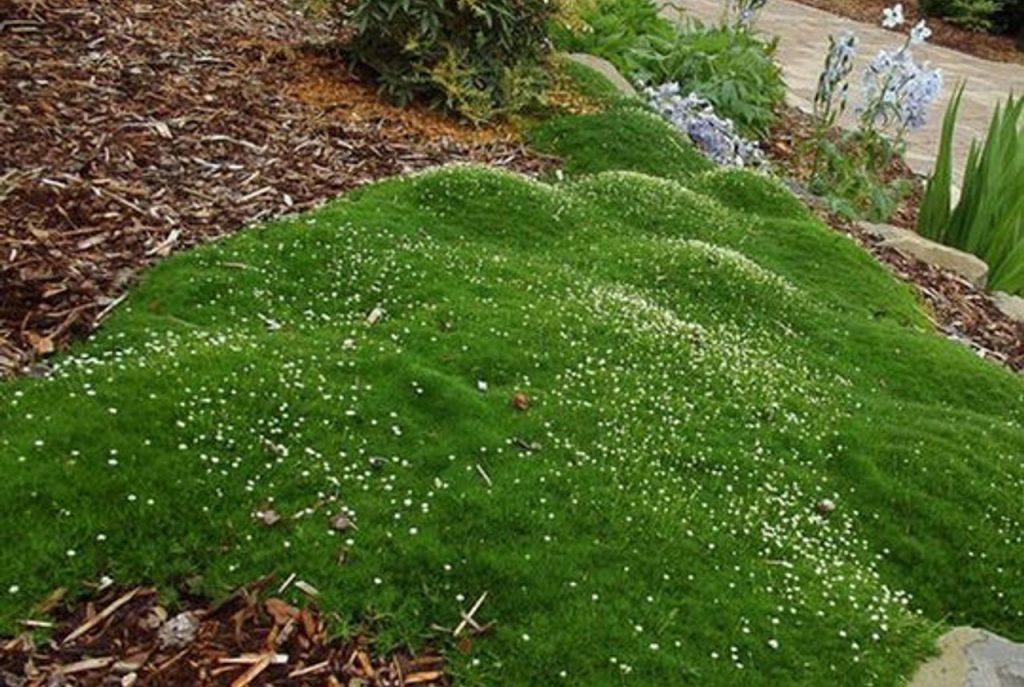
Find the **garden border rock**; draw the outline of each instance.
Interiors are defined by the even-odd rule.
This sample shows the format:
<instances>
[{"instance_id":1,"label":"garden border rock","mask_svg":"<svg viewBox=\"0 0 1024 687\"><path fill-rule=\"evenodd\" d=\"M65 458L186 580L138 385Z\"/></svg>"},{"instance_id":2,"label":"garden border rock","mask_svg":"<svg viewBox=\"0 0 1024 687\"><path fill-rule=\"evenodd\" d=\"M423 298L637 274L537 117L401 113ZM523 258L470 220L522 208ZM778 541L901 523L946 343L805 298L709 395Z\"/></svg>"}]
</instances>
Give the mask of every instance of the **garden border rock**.
<instances>
[{"instance_id":1,"label":"garden border rock","mask_svg":"<svg viewBox=\"0 0 1024 687\"><path fill-rule=\"evenodd\" d=\"M956 627L938 640L939 655L922 665L910 683L910 687L1015 687L1024 684L1024 644L1015 643L985 630L968 627Z\"/></svg>"},{"instance_id":2,"label":"garden border rock","mask_svg":"<svg viewBox=\"0 0 1024 687\"><path fill-rule=\"evenodd\" d=\"M627 97L639 97L637 90L621 73L613 64L602 58L586 53L566 53L564 57L576 63L596 71L606 79L623 95Z\"/></svg>"},{"instance_id":3,"label":"garden border rock","mask_svg":"<svg viewBox=\"0 0 1024 687\"><path fill-rule=\"evenodd\" d=\"M1024 324L1024 298L999 291L992 292L992 300L994 304L1003 314L1017 322Z\"/></svg>"},{"instance_id":4,"label":"garden border rock","mask_svg":"<svg viewBox=\"0 0 1024 687\"><path fill-rule=\"evenodd\" d=\"M860 225L864 230L881 238L883 245L893 248L905 254L959 275L967 280L980 290L986 286L989 270L988 264L976 256L930 240L912 231L886 224L876 224L862 221Z\"/></svg>"}]
</instances>

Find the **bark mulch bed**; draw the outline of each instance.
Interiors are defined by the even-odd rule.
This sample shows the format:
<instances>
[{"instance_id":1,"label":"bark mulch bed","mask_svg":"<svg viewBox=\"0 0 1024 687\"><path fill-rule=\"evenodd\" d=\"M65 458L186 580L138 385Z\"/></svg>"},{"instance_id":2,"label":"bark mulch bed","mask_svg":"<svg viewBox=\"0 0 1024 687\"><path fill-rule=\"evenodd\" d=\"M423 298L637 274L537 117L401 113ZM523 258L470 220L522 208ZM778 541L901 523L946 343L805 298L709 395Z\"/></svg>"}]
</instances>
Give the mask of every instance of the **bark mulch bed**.
<instances>
[{"instance_id":1,"label":"bark mulch bed","mask_svg":"<svg viewBox=\"0 0 1024 687\"><path fill-rule=\"evenodd\" d=\"M531 173L551 166L551 161L530 153L506 130L464 128L422 108L398 109L379 103L372 88L356 79L326 47L332 37L327 29L280 0L206 2L199 0L0 0L0 255L0 377L24 372L41 356L66 345L70 338L87 334L108 314L141 268L164 256L279 214L306 209L366 181L453 161L478 161Z\"/></svg>"},{"instance_id":2,"label":"bark mulch bed","mask_svg":"<svg viewBox=\"0 0 1024 687\"><path fill-rule=\"evenodd\" d=\"M443 658L435 651L396 653L384 656L375 654L369 634L353 639L331 639L323 617L311 603L299 609L265 592L272 582L267 577L215 604L188 602L173 616L160 604L156 589L109 590L66 611L53 611L62 604L62 589L45 602L56 617L55 623L25 621L27 625L52 631L51 639L35 640L30 633L0 643L0 687L142 686L223 685L233 687L264 685L334 687L440 687L450 685Z\"/></svg>"},{"instance_id":3,"label":"bark mulch bed","mask_svg":"<svg viewBox=\"0 0 1024 687\"><path fill-rule=\"evenodd\" d=\"M988 294L957 275L937 268L882 244L880 239L857 225L825 215L825 219L834 227L849 234L871 253L895 275L913 285L931 311L933 326L946 337L968 346L981 357L1002 364L1019 373L1024 375L1024 324L1010 319L995 306Z\"/></svg>"},{"instance_id":4,"label":"bark mulch bed","mask_svg":"<svg viewBox=\"0 0 1024 687\"><path fill-rule=\"evenodd\" d=\"M766 153L780 173L797 181L795 190L826 224L852 237L899 278L913 285L930 310L933 324L940 333L969 347L983 357L1005 365L1024 375L1024 324L1010 319L994 305L989 295L957 275L937 268L882 244L881 239L860 226L828 211L821 201L803 191L802 185L810 173L810 160L802 148L812 138L813 126L809 116L792 107L780 112L780 121L770 135ZM899 206L889 223L907 229L916 230L919 205L923 192L923 184L902 161L896 160L884 176L887 181L897 177L913 180L913 188L910 194Z\"/></svg>"},{"instance_id":5,"label":"bark mulch bed","mask_svg":"<svg viewBox=\"0 0 1024 687\"><path fill-rule=\"evenodd\" d=\"M1018 40L1010 36L996 35L973 31L937 17L928 17L921 13L918 0L902 0L908 21L915 22L925 18L933 32L929 42L989 60L1024 64L1024 52L1018 46ZM795 0L800 3L863 22L880 26L883 10L896 4L896 0Z\"/></svg>"}]
</instances>

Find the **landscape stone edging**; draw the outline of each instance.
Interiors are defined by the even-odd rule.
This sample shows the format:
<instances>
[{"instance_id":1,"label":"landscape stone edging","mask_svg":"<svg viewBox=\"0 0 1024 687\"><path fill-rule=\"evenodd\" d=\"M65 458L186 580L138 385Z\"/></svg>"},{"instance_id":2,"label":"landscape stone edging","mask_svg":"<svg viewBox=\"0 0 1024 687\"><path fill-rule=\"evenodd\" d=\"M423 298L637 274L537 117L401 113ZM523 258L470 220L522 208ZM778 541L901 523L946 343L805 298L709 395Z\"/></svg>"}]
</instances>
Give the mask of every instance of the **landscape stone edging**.
<instances>
[{"instance_id":1,"label":"landscape stone edging","mask_svg":"<svg viewBox=\"0 0 1024 687\"><path fill-rule=\"evenodd\" d=\"M1024 298L1000 291L996 291L991 294L992 301L996 308L1009 318L1019 323L1024 324Z\"/></svg>"},{"instance_id":2,"label":"landscape stone edging","mask_svg":"<svg viewBox=\"0 0 1024 687\"><path fill-rule=\"evenodd\" d=\"M585 53L566 53L565 57L573 62L592 69L598 72L605 78L623 95L629 97L639 97L637 90L619 71L613 64L602 58Z\"/></svg>"},{"instance_id":3,"label":"landscape stone edging","mask_svg":"<svg viewBox=\"0 0 1024 687\"><path fill-rule=\"evenodd\" d=\"M930 240L915 232L890 225L862 222L858 225L868 232L882 239L882 245L891 247L905 254L959 275L979 289L984 289L987 282L989 267L985 262L976 256Z\"/></svg>"},{"instance_id":4,"label":"landscape stone edging","mask_svg":"<svg viewBox=\"0 0 1024 687\"><path fill-rule=\"evenodd\" d=\"M1024 684L1024 644L1015 643L985 630L967 627L957 627L941 637L938 642L939 655L920 666L909 687L1007 687Z\"/></svg>"}]
</instances>

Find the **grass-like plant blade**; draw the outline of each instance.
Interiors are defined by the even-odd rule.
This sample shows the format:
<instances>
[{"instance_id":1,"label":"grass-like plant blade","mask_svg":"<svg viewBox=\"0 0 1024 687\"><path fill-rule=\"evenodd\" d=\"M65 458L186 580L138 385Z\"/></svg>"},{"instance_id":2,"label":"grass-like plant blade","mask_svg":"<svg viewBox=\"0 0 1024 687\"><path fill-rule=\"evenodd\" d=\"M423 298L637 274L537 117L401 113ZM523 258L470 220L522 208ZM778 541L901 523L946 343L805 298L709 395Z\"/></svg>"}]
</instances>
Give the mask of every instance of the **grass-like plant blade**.
<instances>
[{"instance_id":1,"label":"grass-like plant blade","mask_svg":"<svg viewBox=\"0 0 1024 687\"><path fill-rule=\"evenodd\" d=\"M925 193L921 203L918 221L918 232L927 237L939 241L945 241L945 236L948 228L951 210L952 156L952 142L965 84L961 82L947 108L944 118L939 151L933 172L927 183Z\"/></svg>"},{"instance_id":2,"label":"grass-like plant blade","mask_svg":"<svg viewBox=\"0 0 1024 687\"><path fill-rule=\"evenodd\" d=\"M990 286L1012 292L1024 292L1024 284L1020 283L1024 257L1024 170L1024 133L1021 126L1024 98L1009 97L1007 103L996 105L985 140L972 142L965 168L961 197L955 209L949 213L949 191L952 174L952 139L963 89L961 85L947 109L936 167L927 185L919 220L919 231L925 236L973 253L986 261L990 268Z\"/></svg>"}]
</instances>

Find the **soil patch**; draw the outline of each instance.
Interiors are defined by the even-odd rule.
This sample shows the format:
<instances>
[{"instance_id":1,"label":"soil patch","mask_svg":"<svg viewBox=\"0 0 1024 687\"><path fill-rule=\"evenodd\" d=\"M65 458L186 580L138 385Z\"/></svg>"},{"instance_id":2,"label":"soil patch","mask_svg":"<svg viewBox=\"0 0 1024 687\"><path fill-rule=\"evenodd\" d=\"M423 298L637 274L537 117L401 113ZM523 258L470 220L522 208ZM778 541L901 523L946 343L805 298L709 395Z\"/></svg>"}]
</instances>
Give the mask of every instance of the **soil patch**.
<instances>
[{"instance_id":1,"label":"soil patch","mask_svg":"<svg viewBox=\"0 0 1024 687\"><path fill-rule=\"evenodd\" d=\"M933 32L930 42L989 60L1024 64L1024 53L1018 46L1018 41L1012 37L1003 35L993 35L970 30L940 18L926 16L921 12L918 0L904 0L903 5L908 22L915 22L922 18L926 19ZM883 10L895 4L894 0L796 0L797 2L856 20L880 26Z\"/></svg>"},{"instance_id":2,"label":"soil patch","mask_svg":"<svg viewBox=\"0 0 1024 687\"><path fill-rule=\"evenodd\" d=\"M185 0L149 4L125 0L0 0L0 177L0 376L26 371L36 359L95 329L141 269L162 257L282 213L303 211L364 182L454 161L482 162L532 173L551 167L551 161L526 150L509 130L465 128L422 107L400 109L386 105L327 48L333 38L327 27L275 0L241 0L213 3Z\"/></svg>"}]
</instances>

